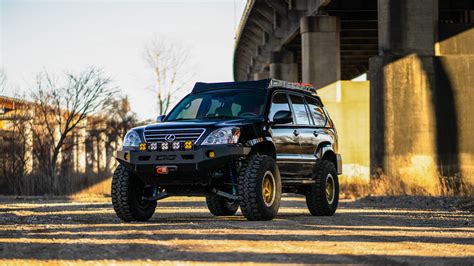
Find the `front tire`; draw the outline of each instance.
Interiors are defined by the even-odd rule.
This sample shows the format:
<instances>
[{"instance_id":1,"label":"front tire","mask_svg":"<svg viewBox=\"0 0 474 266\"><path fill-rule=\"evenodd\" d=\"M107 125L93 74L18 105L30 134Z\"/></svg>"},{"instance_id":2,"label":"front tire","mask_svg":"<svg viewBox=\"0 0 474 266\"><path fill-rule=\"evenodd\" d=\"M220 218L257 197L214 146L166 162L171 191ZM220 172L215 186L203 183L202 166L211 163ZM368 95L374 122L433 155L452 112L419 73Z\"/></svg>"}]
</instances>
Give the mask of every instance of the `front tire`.
<instances>
[{"instance_id":1,"label":"front tire","mask_svg":"<svg viewBox=\"0 0 474 266\"><path fill-rule=\"evenodd\" d=\"M114 172L112 180L112 203L117 216L122 220L126 222L137 221L146 221L151 218L155 211L157 203L156 201L147 201L143 200L143 196L150 193L150 188L146 186L142 181L129 170L120 164Z\"/></svg>"},{"instance_id":2,"label":"front tire","mask_svg":"<svg viewBox=\"0 0 474 266\"><path fill-rule=\"evenodd\" d=\"M238 193L241 211L247 220L257 221L266 220L271 220L277 215L281 199L281 180L278 168L273 158L266 155L254 155L242 165L239 175L238 182Z\"/></svg>"},{"instance_id":3,"label":"front tire","mask_svg":"<svg viewBox=\"0 0 474 266\"><path fill-rule=\"evenodd\" d=\"M206 203L209 210L213 215L218 216L229 216L234 215L237 211L240 205L236 202L230 202L228 199L215 194L207 194L206 197Z\"/></svg>"},{"instance_id":4,"label":"front tire","mask_svg":"<svg viewBox=\"0 0 474 266\"><path fill-rule=\"evenodd\" d=\"M323 160L316 165L313 177L315 181L315 184L309 186L306 190L306 204L312 216L332 216L336 211L338 205L339 195L339 186L337 173L335 165L331 162L327 160Z\"/></svg>"}]
</instances>

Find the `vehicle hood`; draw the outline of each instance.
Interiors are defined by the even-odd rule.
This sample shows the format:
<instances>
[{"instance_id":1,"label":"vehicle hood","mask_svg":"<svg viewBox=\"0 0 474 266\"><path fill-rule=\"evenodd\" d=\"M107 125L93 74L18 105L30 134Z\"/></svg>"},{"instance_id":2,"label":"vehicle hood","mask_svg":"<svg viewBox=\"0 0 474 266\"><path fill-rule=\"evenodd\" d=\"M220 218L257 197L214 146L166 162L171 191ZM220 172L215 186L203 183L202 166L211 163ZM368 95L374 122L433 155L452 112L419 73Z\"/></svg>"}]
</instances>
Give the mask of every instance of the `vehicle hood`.
<instances>
[{"instance_id":1,"label":"vehicle hood","mask_svg":"<svg viewBox=\"0 0 474 266\"><path fill-rule=\"evenodd\" d=\"M240 119L221 120L189 121L174 121L166 122L166 121L145 126L144 129L150 130L153 129L157 129L190 128L207 128L233 126L239 126L251 124L263 121L260 119L254 119L242 118Z\"/></svg>"}]
</instances>

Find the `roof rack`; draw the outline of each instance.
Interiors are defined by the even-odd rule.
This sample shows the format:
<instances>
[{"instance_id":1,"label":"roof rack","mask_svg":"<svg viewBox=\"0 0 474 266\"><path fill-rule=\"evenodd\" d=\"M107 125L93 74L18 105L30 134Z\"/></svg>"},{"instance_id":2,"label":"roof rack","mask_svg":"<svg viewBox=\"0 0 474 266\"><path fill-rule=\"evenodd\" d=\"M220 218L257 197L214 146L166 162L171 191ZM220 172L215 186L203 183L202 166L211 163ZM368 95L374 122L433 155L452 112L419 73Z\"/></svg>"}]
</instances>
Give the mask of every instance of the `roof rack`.
<instances>
[{"instance_id":1,"label":"roof rack","mask_svg":"<svg viewBox=\"0 0 474 266\"><path fill-rule=\"evenodd\" d=\"M268 87L269 88L284 87L282 88L297 89L307 91L312 93L317 94L316 90L311 84L301 83L290 82L276 79L270 79L270 83Z\"/></svg>"},{"instance_id":2,"label":"roof rack","mask_svg":"<svg viewBox=\"0 0 474 266\"><path fill-rule=\"evenodd\" d=\"M290 89L301 90L309 92L317 95L316 89L312 85L308 84L291 82L275 79L263 79L261 80L251 81L233 82L209 83L197 82L194 87L192 91L194 93L202 92L211 90L216 89L236 88L249 89L258 89L281 88L285 88Z\"/></svg>"}]
</instances>

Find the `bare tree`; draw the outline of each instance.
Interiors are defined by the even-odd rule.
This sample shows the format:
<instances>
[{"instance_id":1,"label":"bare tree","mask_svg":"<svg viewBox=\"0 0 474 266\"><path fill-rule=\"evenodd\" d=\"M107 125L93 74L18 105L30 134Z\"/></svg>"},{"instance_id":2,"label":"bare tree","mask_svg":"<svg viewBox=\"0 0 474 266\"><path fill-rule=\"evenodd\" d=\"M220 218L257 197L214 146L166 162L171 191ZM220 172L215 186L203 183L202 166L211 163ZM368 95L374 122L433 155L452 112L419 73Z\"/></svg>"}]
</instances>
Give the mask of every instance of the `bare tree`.
<instances>
[{"instance_id":1,"label":"bare tree","mask_svg":"<svg viewBox=\"0 0 474 266\"><path fill-rule=\"evenodd\" d=\"M24 177L32 170L28 166L32 159L32 153L29 152L32 147L30 132L31 132L31 117L27 109L28 105L22 105L18 109L14 110L3 116L4 123L7 124L7 130L2 131L2 140L0 143L0 164L1 166L0 179L9 186L0 189L3 193L10 193L19 194L23 192L31 192L32 188L28 184L24 184L25 179Z\"/></svg>"},{"instance_id":2,"label":"bare tree","mask_svg":"<svg viewBox=\"0 0 474 266\"><path fill-rule=\"evenodd\" d=\"M110 97L104 102L105 108L104 114L108 117L106 121L109 139L114 140L120 140L124 138L128 130L133 127L137 125L137 117L135 113L131 110L130 104L127 96L122 97Z\"/></svg>"},{"instance_id":3,"label":"bare tree","mask_svg":"<svg viewBox=\"0 0 474 266\"><path fill-rule=\"evenodd\" d=\"M13 109L7 108L0 111L0 122L4 125L0 129L0 186L1 184L0 193L13 193L18 194L26 190L30 191L29 187L25 187L22 181L27 180L25 177L31 170L29 166L33 160L31 152L32 145L30 136L31 130L31 113L28 104L23 100L25 97L21 95L16 95L16 99L12 98L9 100L13 101ZM7 78L4 70L0 68L0 94L7 88ZM2 183L8 185L3 187Z\"/></svg>"},{"instance_id":4,"label":"bare tree","mask_svg":"<svg viewBox=\"0 0 474 266\"><path fill-rule=\"evenodd\" d=\"M160 115L166 114L171 104L176 93L182 89L192 76L192 73L189 69L189 58L187 50L182 46L164 39L164 38L154 37L144 46L144 59L148 66L153 72L155 81L153 86L150 88L157 94L157 102Z\"/></svg>"},{"instance_id":5,"label":"bare tree","mask_svg":"<svg viewBox=\"0 0 474 266\"><path fill-rule=\"evenodd\" d=\"M42 124L35 126L37 135L43 135L35 137L37 147L35 147L38 152L43 152L38 157L45 160L44 170L48 176L53 177L53 185L57 186L58 172L58 158L62 150L70 148L65 146L67 137L69 137L72 130L78 126L88 116L96 112L102 107L104 103L115 91L110 85L110 79L104 76L103 71L91 68L78 74L66 74L65 84L63 85L53 78L46 72L41 73L37 78L37 85L32 94L32 98L36 107L35 115Z\"/></svg>"}]
</instances>

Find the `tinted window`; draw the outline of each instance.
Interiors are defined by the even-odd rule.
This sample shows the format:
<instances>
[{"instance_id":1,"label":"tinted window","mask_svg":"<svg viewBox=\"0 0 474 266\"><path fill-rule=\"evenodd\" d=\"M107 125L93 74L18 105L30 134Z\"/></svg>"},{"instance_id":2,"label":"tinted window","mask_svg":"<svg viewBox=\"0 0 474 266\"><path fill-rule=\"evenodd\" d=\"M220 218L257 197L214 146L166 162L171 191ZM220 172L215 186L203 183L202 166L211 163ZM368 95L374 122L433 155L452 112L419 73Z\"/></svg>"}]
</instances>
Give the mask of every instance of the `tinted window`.
<instances>
[{"instance_id":1,"label":"tinted window","mask_svg":"<svg viewBox=\"0 0 474 266\"><path fill-rule=\"evenodd\" d=\"M319 127L324 127L326 124L327 119L322 108L319 103L316 99L310 97L306 97L306 100L308 104L309 109L313 118L314 124Z\"/></svg>"},{"instance_id":2,"label":"tinted window","mask_svg":"<svg viewBox=\"0 0 474 266\"><path fill-rule=\"evenodd\" d=\"M283 110L288 111L290 111L287 95L283 93L276 93L273 97L271 108L268 116L270 120L273 120L273 116L279 111Z\"/></svg>"},{"instance_id":3,"label":"tinted window","mask_svg":"<svg viewBox=\"0 0 474 266\"><path fill-rule=\"evenodd\" d=\"M295 95L290 95L290 97L295 114L296 119L296 123L302 125L310 125L310 122L309 117L306 110L304 99L303 97Z\"/></svg>"},{"instance_id":4,"label":"tinted window","mask_svg":"<svg viewBox=\"0 0 474 266\"><path fill-rule=\"evenodd\" d=\"M263 90L216 90L212 91L194 94L189 95L180 102L177 106L167 117L167 121L182 120L221 119L227 119L241 117L261 117L263 114L266 92Z\"/></svg>"}]
</instances>

